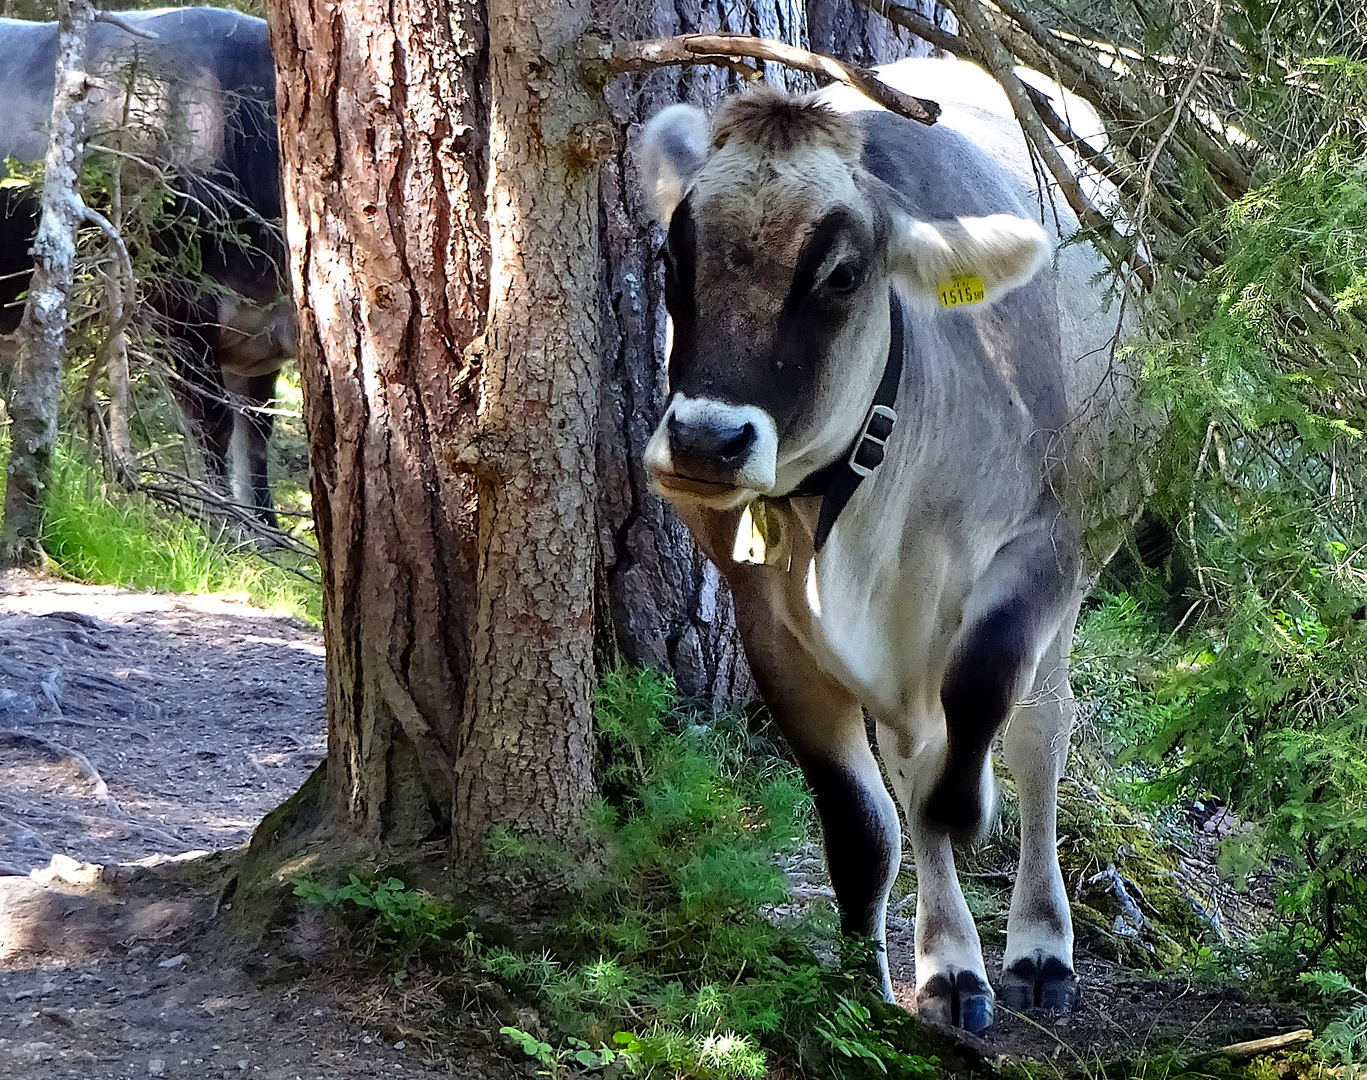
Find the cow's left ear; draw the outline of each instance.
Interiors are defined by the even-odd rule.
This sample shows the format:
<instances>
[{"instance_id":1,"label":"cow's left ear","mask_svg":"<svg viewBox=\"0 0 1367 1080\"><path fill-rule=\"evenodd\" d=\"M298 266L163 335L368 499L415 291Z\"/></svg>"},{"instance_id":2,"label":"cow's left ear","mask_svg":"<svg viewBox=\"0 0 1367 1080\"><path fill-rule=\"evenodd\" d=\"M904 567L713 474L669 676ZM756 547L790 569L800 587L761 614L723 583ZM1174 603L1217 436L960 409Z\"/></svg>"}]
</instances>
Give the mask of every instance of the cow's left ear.
<instances>
[{"instance_id":1,"label":"cow's left ear","mask_svg":"<svg viewBox=\"0 0 1367 1080\"><path fill-rule=\"evenodd\" d=\"M992 301L1031 280L1050 257L1051 246L1043 229L1033 220L1006 214L928 222L900 216L894 223L894 235L890 245L890 271L905 278L913 293L945 307Z\"/></svg>"}]
</instances>

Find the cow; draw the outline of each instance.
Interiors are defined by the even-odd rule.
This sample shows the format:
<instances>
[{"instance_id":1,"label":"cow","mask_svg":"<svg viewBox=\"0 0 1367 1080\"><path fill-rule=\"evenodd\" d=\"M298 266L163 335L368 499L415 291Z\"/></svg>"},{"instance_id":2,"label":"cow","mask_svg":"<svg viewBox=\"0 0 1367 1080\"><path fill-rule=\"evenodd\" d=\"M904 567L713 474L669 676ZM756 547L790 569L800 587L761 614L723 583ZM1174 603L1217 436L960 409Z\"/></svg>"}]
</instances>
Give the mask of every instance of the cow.
<instances>
[{"instance_id":1,"label":"cow","mask_svg":"<svg viewBox=\"0 0 1367 1080\"><path fill-rule=\"evenodd\" d=\"M274 397L277 373L296 354L297 328L286 277L286 252L278 223L281 213L274 70L265 21L214 7L122 12L120 22L156 37L138 38L113 23L99 22L91 28L87 66L94 80L88 129L93 147L118 130L122 160L135 162L131 175L149 166L178 192L153 242L161 253L196 270L149 287L144 322L165 339L175 360L177 395L200 439L209 473L221 488L268 524L275 525L267 473L267 449L274 419L266 407ZM57 24L0 19L0 93L7 105L0 117L0 157L27 163L41 162L47 147L57 41ZM14 333L32 265L28 252L37 226L36 195L20 188L0 190L0 336Z\"/></svg>"},{"instance_id":2,"label":"cow","mask_svg":"<svg viewBox=\"0 0 1367 1080\"><path fill-rule=\"evenodd\" d=\"M1127 411L1131 384L1108 377L1123 306L1096 278L1108 265L1085 243L1068 243L1077 220L1039 190L1029 154L1001 89L978 68L956 60L908 60L883 71L888 82L941 103L941 121L926 127L845 95L793 96L762 87L726 99L710 117L690 105L669 106L644 127L637 158L642 184L666 233L662 250L669 338L665 411L643 451L646 474L722 572L734 596L737 627L762 697L798 759L815 800L843 931L873 939L880 989L892 1000L884 942L887 899L900 862L902 828L878 762L903 809L916 865L915 1006L926 1019L979 1033L991 1026L997 1000L1013 1009L1070 1007L1077 992L1069 904L1056 852L1057 786L1066 760L1073 707L1066 666L1076 619L1099 560L1085 508L1113 414ZM991 748L997 737L1020 796L1021 844L1002 968L995 993L954 866L953 843L981 835L996 811ZM866 733L864 711L875 725L877 757Z\"/></svg>"}]
</instances>

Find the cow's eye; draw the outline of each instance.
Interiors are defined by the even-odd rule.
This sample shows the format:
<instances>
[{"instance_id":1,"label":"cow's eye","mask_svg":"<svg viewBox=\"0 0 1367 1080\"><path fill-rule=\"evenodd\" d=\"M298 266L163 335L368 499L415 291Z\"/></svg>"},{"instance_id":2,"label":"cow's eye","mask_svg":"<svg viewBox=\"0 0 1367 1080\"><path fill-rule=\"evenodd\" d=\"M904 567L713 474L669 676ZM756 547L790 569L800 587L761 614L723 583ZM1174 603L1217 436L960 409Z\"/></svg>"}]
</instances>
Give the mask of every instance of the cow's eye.
<instances>
[{"instance_id":1,"label":"cow's eye","mask_svg":"<svg viewBox=\"0 0 1367 1080\"><path fill-rule=\"evenodd\" d=\"M828 276L824 284L828 291L834 293L849 293L859 286L862 276L862 269L854 262L845 262L837 265Z\"/></svg>"}]
</instances>

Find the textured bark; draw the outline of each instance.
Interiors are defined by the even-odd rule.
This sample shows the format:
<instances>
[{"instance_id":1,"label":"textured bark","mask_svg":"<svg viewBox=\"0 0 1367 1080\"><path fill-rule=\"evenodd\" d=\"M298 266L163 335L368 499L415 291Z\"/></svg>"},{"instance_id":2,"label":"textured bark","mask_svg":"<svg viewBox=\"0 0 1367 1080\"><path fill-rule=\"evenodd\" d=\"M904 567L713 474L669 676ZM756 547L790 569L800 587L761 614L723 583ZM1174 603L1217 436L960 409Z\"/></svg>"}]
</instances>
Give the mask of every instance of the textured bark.
<instances>
[{"instance_id":1,"label":"textured bark","mask_svg":"<svg viewBox=\"0 0 1367 1080\"><path fill-rule=\"evenodd\" d=\"M664 315L662 270L657 257L664 231L654 222L636 179L634 153L641 125L658 110L681 99L706 108L737 85L733 76L717 68L695 67L616 79L607 90L616 131L615 152L602 171L599 205L604 259L598 299L602 313L605 373L599 423L599 535L608 594L620 648L628 658L669 670L686 694L709 696L719 706L748 702L756 693L735 630L731 599L715 568L707 563L668 506L647 487L640 457L664 406ZM927 51L924 44L845 0L748 0L743 4L712 5L701 0L680 0L637 8L603 3L597 10L598 20L614 41L698 32L756 33L866 66ZM807 78L766 64L766 80L795 89L810 88Z\"/></svg>"},{"instance_id":2,"label":"textured bark","mask_svg":"<svg viewBox=\"0 0 1367 1080\"><path fill-rule=\"evenodd\" d=\"M910 56L926 55L930 51L925 42L853 0L809 0L807 5L810 48L864 66L871 66ZM928 0L913 1L902 5L919 12L940 28L953 29L953 16L942 7Z\"/></svg>"},{"instance_id":3,"label":"textured bark","mask_svg":"<svg viewBox=\"0 0 1367 1080\"><path fill-rule=\"evenodd\" d=\"M91 85L85 69L86 45L95 10L87 0L70 0L59 5L59 32L49 144L45 160L40 220L33 248L34 269L18 333L18 359L11 378L9 402L11 449L8 465L3 524L0 528L0 565L41 565L42 504L55 450L58 403L64 354L66 309L74 272L76 232L86 213L78 191L78 177L85 151L85 124Z\"/></svg>"},{"instance_id":4,"label":"textured bark","mask_svg":"<svg viewBox=\"0 0 1367 1080\"><path fill-rule=\"evenodd\" d=\"M579 815L593 792L591 725L595 577L596 417L601 371L595 291L598 269L597 162L611 141L598 98L578 74L590 12L580 0L489 0L490 182L488 212L492 246L489 324L485 334L479 432L461 456L477 477L479 516L478 594L469 695L457 771L455 849L462 862L478 862L490 826L559 840L577 836Z\"/></svg>"},{"instance_id":5,"label":"textured bark","mask_svg":"<svg viewBox=\"0 0 1367 1080\"><path fill-rule=\"evenodd\" d=\"M328 653L328 786L334 814L364 837L403 844L447 825L469 664L473 559L469 480L444 462L445 449L466 437L473 415L474 371L461 352L482 327L487 287L487 244L483 228L485 46L479 0L357 0L339 5L317 0L274 0L268 7L278 78L282 166L294 288L300 304L300 363L312 460L312 492L324 585L323 623Z\"/></svg>"}]
</instances>

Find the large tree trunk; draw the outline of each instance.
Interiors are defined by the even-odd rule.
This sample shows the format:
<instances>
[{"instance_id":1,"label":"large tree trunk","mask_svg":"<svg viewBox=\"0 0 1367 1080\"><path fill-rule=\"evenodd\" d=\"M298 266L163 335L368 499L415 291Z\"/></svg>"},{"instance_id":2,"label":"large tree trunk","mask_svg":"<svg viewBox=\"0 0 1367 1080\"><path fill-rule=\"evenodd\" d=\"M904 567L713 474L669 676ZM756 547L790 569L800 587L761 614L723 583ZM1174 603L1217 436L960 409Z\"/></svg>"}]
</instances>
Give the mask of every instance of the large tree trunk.
<instances>
[{"instance_id":1,"label":"large tree trunk","mask_svg":"<svg viewBox=\"0 0 1367 1080\"><path fill-rule=\"evenodd\" d=\"M365 838L411 843L447 826L469 668L473 555L469 481L444 461L448 448L466 438L473 418L475 372L461 352L482 328L487 286L483 196L485 182L483 10L479 0L356 0L340 5L314 0L275 0L268 5L278 74L282 166L294 288L300 304L300 363L312 460L312 495L324 584L323 628L328 651L329 744L326 771L331 813Z\"/></svg>"},{"instance_id":2,"label":"large tree trunk","mask_svg":"<svg viewBox=\"0 0 1367 1080\"><path fill-rule=\"evenodd\" d=\"M681 99L706 107L736 86L734 77L720 69L703 66L615 80L607 95L617 132L616 152L602 171L599 210L603 231L604 262L599 292L603 323L605 378L600 414L600 542L606 573L608 597L620 647L628 658L672 671L683 693L708 697L719 706L748 702L756 693L737 637L729 592L665 503L648 489L641 463L644 447L664 406L664 314L662 272L658 255L664 231L655 224L635 178L634 149L640 126L658 110ZM847 0L756 0L718 6L694 0L672 0L641 9L614 5L602 16L612 22L605 29L616 39L721 31L760 34L868 65L926 52L924 44ZM808 86L805 78L769 65L767 80L797 89Z\"/></svg>"},{"instance_id":3,"label":"large tree trunk","mask_svg":"<svg viewBox=\"0 0 1367 1080\"><path fill-rule=\"evenodd\" d=\"M590 706L594 679L595 477L596 417L601 371L595 289L598 275L597 164L612 138L595 95L580 77L581 39L590 26L588 5L579 0L489 0L491 177L488 209L492 246L490 313L484 348L479 432L461 456L477 477L479 516L478 596L471 681L456 777L454 837L458 859L477 863L489 828L500 825L517 832L567 841L577 835L579 815L593 792Z\"/></svg>"},{"instance_id":4,"label":"large tree trunk","mask_svg":"<svg viewBox=\"0 0 1367 1080\"><path fill-rule=\"evenodd\" d=\"M90 84L85 68L86 44L95 13L88 0L64 0L59 6L59 30L49 145L45 160L39 226L33 249L34 269L17 338L20 353L11 378L9 402L11 449L8 465L3 525L0 529L0 565L41 565L42 505L55 451L58 404L64 355L66 305L73 281L76 232L86 212L78 191L78 177L85 151L85 126Z\"/></svg>"}]
</instances>

